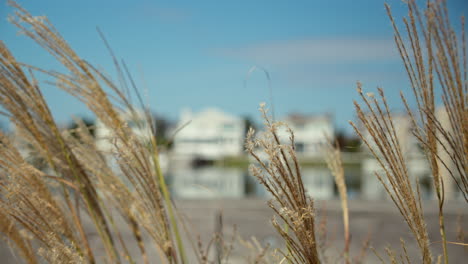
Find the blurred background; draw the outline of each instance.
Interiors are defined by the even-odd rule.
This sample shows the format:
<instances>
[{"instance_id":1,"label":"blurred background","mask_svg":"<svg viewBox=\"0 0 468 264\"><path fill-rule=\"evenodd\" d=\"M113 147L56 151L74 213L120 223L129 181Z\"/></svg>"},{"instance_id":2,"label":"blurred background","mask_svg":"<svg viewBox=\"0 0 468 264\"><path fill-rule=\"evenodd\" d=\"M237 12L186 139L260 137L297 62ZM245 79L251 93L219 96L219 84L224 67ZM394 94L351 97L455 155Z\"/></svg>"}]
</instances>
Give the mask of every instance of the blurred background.
<instances>
[{"instance_id":1,"label":"blurred background","mask_svg":"<svg viewBox=\"0 0 468 264\"><path fill-rule=\"evenodd\" d=\"M318 175L307 180L312 196L325 199L334 198L337 193L320 150L326 135L336 139L343 149L349 183L350 197L373 198L386 196L372 173L377 164L365 158L359 141L348 122L355 119L353 100L358 98L356 81L363 82L365 92L375 92L376 87L383 87L396 115L400 117L401 135L414 143L399 95L399 91L411 96L408 78L393 41L393 31L382 1L364 0L350 1L231 1L222 3L218 1L86 1L72 2L46 1L19 1L33 15L46 16L83 59L102 69L112 77L117 78L111 55L98 33L97 27L104 33L117 58L127 65L147 106L151 109L157 122L159 142L166 147L162 158L176 196L194 198L199 196L258 197L264 195L262 190L247 174L248 159L243 150L244 138L249 126L262 130L261 115L258 110L259 102L265 102L276 120L286 121L297 134L297 148L303 162L305 175ZM4 41L20 61L49 70L63 70L53 58L32 41L21 34L6 19L12 11L5 3L0 10L0 32ZM45 94L56 120L65 127L74 127L72 116L84 118L90 126L99 123L79 101L47 83L47 77L39 76ZM449 14L456 23L468 9L466 0L448 1ZM401 0L388 1L396 18L406 16L406 6ZM423 170L416 159L414 169L424 183L428 169ZM96 125L97 137L105 137L108 132ZM7 120L2 119L3 130L10 130ZM427 184L427 198L431 197L429 184ZM194 171L194 166L203 168ZM181 172L174 168L184 168ZM183 163L191 166L178 166Z\"/></svg>"}]
</instances>

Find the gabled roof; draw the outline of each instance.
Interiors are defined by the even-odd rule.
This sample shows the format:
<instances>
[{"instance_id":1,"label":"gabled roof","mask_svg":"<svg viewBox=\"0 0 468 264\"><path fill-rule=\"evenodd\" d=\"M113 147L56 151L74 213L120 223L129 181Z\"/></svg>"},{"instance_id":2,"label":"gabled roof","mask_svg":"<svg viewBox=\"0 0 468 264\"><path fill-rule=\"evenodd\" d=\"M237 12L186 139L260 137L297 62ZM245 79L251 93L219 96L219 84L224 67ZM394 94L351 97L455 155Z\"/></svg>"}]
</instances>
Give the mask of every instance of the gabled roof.
<instances>
[{"instance_id":1,"label":"gabled roof","mask_svg":"<svg viewBox=\"0 0 468 264\"><path fill-rule=\"evenodd\" d=\"M305 124L310 122L323 121L331 121L332 117L333 116L329 113L321 114L320 115L316 114L308 114L292 113L287 116L283 119L288 123L299 124Z\"/></svg>"},{"instance_id":2,"label":"gabled roof","mask_svg":"<svg viewBox=\"0 0 468 264\"><path fill-rule=\"evenodd\" d=\"M192 122L196 122L201 121L210 120L214 122L221 121L234 121L236 122L241 121L241 118L224 112L216 108L208 108L192 115L191 118Z\"/></svg>"}]
</instances>

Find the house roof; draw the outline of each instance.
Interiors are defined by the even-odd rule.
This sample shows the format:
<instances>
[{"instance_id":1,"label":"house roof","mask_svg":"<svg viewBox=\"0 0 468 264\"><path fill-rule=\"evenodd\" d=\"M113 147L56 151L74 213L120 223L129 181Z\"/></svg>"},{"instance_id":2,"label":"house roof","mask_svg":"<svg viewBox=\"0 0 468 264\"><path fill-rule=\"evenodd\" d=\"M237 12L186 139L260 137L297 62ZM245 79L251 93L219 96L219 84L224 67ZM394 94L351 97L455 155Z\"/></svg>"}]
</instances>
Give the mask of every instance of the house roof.
<instances>
[{"instance_id":1,"label":"house roof","mask_svg":"<svg viewBox=\"0 0 468 264\"><path fill-rule=\"evenodd\" d=\"M308 114L292 113L287 116L284 120L287 122L297 124L303 124L311 122L320 121L331 121L332 117L333 116L329 113L321 114Z\"/></svg>"},{"instance_id":2,"label":"house roof","mask_svg":"<svg viewBox=\"0 0 468 264\"><path fill-rule=\"evenodd\" d=\"M241 118L224 112L216 108L207 108L197 113L193 114L192 113L190 117L186 116L184 117L186 118L190 118L193 122L209 120L214 122L221 121L236 121L236 122L241 120ZM186 122L188 120L181 120L182 122Z\"/></svg>"}]
</instances>

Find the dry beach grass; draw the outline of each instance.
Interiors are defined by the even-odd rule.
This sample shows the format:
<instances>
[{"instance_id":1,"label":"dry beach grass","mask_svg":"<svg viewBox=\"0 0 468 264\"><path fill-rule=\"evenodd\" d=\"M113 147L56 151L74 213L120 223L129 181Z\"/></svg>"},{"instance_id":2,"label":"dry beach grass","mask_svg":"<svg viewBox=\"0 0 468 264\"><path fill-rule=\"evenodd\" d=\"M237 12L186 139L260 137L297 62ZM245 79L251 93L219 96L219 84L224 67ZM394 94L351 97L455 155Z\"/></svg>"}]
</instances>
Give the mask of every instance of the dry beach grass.
<instances>
[{"instance_id":1,"label":"dry beach grass","mask_svg":"<svg viewBox=\"0 0 468 264\"><path fill-rule=\"evenodd\" d=\"M192 234L174 206L159 164L156 131L148 109L142 102L125 65L114 59L119 81L115 82L104 73L81 58L61 36L46 18L33 16L12 0L8 2L17 10L9 19L23 34L32 39L55 58L66 69L65 73L46 70L18 62L5 44L0 41L0 103L15 128L15 135L0 134L0 234L25 263L137 263L129 248L136 245L142 263L229 263L230 243L218 232L206 246L201 242L185 243ZM398 139L393 121L383 90L379 89L379 96L365 96L359 83L358 90L363 103L355 103L358 116L363 126L352 124L384 171L376 174L406 222L420 250L417 261L406 254L406 242L402 242L402 252L387 251L391 263L418 263L449 262L448 246L468 246L463 242L449 241L446 234L447 227L444 222L445 186L454 182L466 202L468 195L468 94L466 42L465 32L457 35L450 25L444 1L429 2L422 12L413 1L408 1L409 19L404 21L407 40L403 38L387 5L388 13L395 29L395 40L408 74L417 108L413 110L402 95L414 128L413 132L422 147L432 172L432 181L438 202L440 238L443 255L439 258L432 254L418 183L413 181L408 172L406 156ZM319 238L323 231L317 217L318 211L305 190L295 151L293 130L289 142L281 142L276 130L284 125L271 120L266 109L262 107L266 131L258 138L252 129L248 135L246 149L256 161L251 170L273 198L269 204L275 215L272 224L286 246L276 250L268 250L251 241L243 243L254 251L249 261L253 263L317 263L326 262ZM81 121L75 131L61 130L54 120L37 79L37 73L46 76L54 85L75 97L88 107L101 122L112 131L112 150L107 152L100 150L85 124ZM339 152L335 146L329 145L326 149L328 163L339 191L343 213L344 246L337 262L361 263L364 256L350 257L350 226L344 174ZM122 111L137 116L137 108L145 110L151 136L147 142L140 141L122 117ZM39 169L20 153L17 142L27 143L41 161L44 169ZM440 89L449 124L443 124L436 114L436 89ZM100 252L90 243L89 230L84 229L84 219L89 219L104 251ZM123 239L117 221L122 221L132 233L132 240ZM139 99L139 107L132 105L128 97L132 90ZM221 253L214 257L208 252L217 247ZM149 251L157 251L157 259L149 259ZM196 259L188 259L188 251L192 252ZM111 161L117 165L118 172L110 166ZM443 177L442 170L448 172L449 177ZM369 132L370 138L363 136L365 130Z\"/></svg>"}]
</instances>

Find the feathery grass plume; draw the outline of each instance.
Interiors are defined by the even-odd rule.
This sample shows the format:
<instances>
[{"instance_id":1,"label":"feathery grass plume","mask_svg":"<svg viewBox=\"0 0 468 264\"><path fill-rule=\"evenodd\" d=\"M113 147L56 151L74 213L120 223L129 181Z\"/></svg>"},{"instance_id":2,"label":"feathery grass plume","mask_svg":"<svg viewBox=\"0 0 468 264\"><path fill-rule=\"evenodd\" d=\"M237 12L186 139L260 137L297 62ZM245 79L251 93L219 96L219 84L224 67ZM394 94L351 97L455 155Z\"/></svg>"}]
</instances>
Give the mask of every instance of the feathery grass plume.
<instances>
[{"instance_id":1,"label":"feathery grass plume","mask_svg":"<svg viewBox=\"0 0 468 264\"><path fill-rule=\"evenodd\" d=\"M468 92L467 55L464 16L461 20L461 37L457 34L451 25L447 10L446 1L428 1L426 8L422 14L415 1L407 1L409 19L403 19L409 42L404 41L397 27L389 6L386 7L395 32L395 41L406 69L417 105L416 113L412 112L404 95L401 96L413 123L415 137L419 140L424 149L431 168L434 188L439 204L439 223L444 255L444 262L448 263L447 245L444 222L443 208L447 192L454 181L464 199L468 202ZM436 98L437 90L441 90L443 109L436 110Z\"/></svg>"},{"instance_id":2,"label":"feathery grass plume","mask_svg":"<svg viewBox=\"0 0 468 264\"><path fill-rule=\"evenodd\" d=\"M107 163L106 156L97 149L95 141L86 125L80 120L76 120L78 127L72 131L67 131L63 132L64 137L73 152L78 158L88 172L99 193L108 204L112 204L130 228L140 251L144 263L148 263L144 244L142 244L141 232L140 228L136 222L135 215L132 210L135 208L135 196L131 189L124 182ZM114 228L118 238L120 239L120 229ZM121 241L121 244L126 252L126 243ZM110 218L112 226L114 224ZM127 251L125 255L129 254Z\"/></svg>"},{"instance_id":3,"label":"feathery grass plume","mask_svg":"<svg viewBox=\"0 0 468 264\"><path fill-rule=\"evenodd\" d=\"M419 103L418 111L422 126L414 132L431 154L431 159L439 161L439 168L444 167L455 182L465 200L468 201L468 92L467 53L464 16L461 20L461 36L457 34L451 25L445 1L429 2L424 16L421 15L414 1L408 1L410 22L405 21L409 37L414 36L410 40L414 59L402 52L401 56L408 68L415 68L418 72L417 76L414 71L408 71L414 94ZM436 87L442 91L442 98L446 118L437 115L434 105L434 96ZM396 35L397 44L401 51L407 49L400 36ZM419 40L417 26L419 25L420 32L424 37L424 42ZM444 152L448 158L441 157ZM389 16L392 16L388 7ZM394 21L392 25L396 28ZM406 105L409 113L409 107Z\"/></svg>"},{"instance_id":4,"label":"feathery grass plume","mask_svg":"<svg viewBox=\"0 0 468 264\"><path fill-rule=\"evenodd\" d=\"M27 177L34 179L38 185L24 184L28 187L17 186L14 192L2 187L2 197L9 197L8 193L14 193L17 198L1 204L12 220L32 234L37 244L46 245L40 254L52 262L60 261L54 248L64 251L64 257L71 246L75 251L84 262L95 263L94 257L82 225L83 213L91 218L106 250L106 261L114 263L125 261L133 262L110 210L116 209L132 230L144 260L148 262L142 236L142 230L149 234L160 253L161 261L172 263L186 263L184 248L165 181L160 169L154 125L147 109L143 112L149 128L149 142L142 142L127 125L126 115L137 119L138 113L125 95L130 85L134 88L134 83L125 66L123 71L113 56L119 74L120 86L115 84L104 74L79 57L45 17L34 17L13 1L8 1L16 10L10 21L52 55L67 69L68 73L49 71L17 62L4 44L0 42L0 102L18 132L39 154L46 161L53 175L38 174L32 167L20 174L11 170L23 162L20 155L10 156L17 151L13 145L5 146L3 153L10 163L6 163L8 170L4 170L4 178ZM82 124L78 129L79 137L74 137L68 132L61 132L56 124L44 99L38 81L33 77L35 71L53 78L57 86L83 102L112 133L108 140L113 143L112 151L105 153L99 150L89 132ZM60 200L65 204L64 212L57 212L54 217L71 215L69 222L63 221L59 229L43 235L48 229L36 228L46 222L35 223L43 219L48 220L47 210L38 210L52 203L48 200L49 179L61 184ZM24 211L34 209L18 205L27 202L33 205L39 202L34 220L27 217L34 216ZM113 169L106 158L109 154L116 162L118 170ZM43 195L34 201L27 200L29 193L37 193ZM114 97L105 92L105 88L110 90ZM85 210L80 213L84 204ZM141 104L141 97L137 94ZM78 230L76 235L73 230Z\"/></svg>"},{"instance_id":5,"label":"feathery grass plume","mask_svg":"<svg viewBox=\"0 0 468 264\"><path fill-rule=\"evenodd\" d=\"M75 157L70 156L70 151L65 145L58 128L55 124L35 80L31 81L21 69L18 63L7 49L4 44L0 42L0 104L8 111L7 115L14 124L17 132L25 136L29 143L42 152L49 164L54 170L56 175L68 175L68 182L71 177L79 183L83 190L82 194L86 201L87 206L94 211L93 218L103 232L100 233L109 245L112 241L109 230L102 220L103 215L95 195L95 190L91 185L89 180L77 166ZM8 161L2 164L4 171L3 177L11 180L2 191L5 198L17 198L4 203L5 209L9 215L30 231L35 232L36 238L41 239L46 237L42 229L36 226L49 225L49 216L51 221L53 217L44 206L53 204L47 185L44 180L33 167L28 166L14 146L3 137L2 158ZM57 227L56 237L63 237L62 231L70 231L65 226L62 230ZM69 190L64 187L64 192L69 203ZM21 171L14 170L15 168L25 168ZM57 212L56 216L67 214ZM23 210L33 210L34 214ZM22 206L25 202L29 207ZM18 184L22 181L25 186ZM6 194L15 194L10 197ZM83 246L87 243L82 241ZM70 235L66 236L71 239Z\"/></svg>"},{"instance_id":6,"label":"feathery grass plume","mask_svg":"<svg viewBox=\"0 0 468 264\"><path fill-rule=\"evenodd\" d=\"M350 263L350 259L349 252L350 244L349 221L349 213L347 191L345 180L344 169L342 162L341 154L340 149L338 142L334 145L331 143L331 139L328 139L324 147L325 157L327 165L331 172L334 177L338 190L340 197L343 214L344 236L344 244L345 242L343 253L344 253L345 263Z\"/></svg>"},{"instance_id":7,"label":"feathery grass plume","mask_svg":"<svg viewBox=\"0 0 468 264\"><path fill-rule=\"evenodd\" d=\"M374 173L378 178L397 207L404 218L418 244L421 254L423 263L432 263L432 258L430 248L430 244L425 222L423 216L423 211L418 184L416 190L411 183L406 162L405 155L402 150L402 146L398 137L390 111L382 89L379 89L379 94L382 101L380 103L377 98L372 95L368 98L363 94L361 84L358 82L358 91L368 110L364 111L359 103L355 102L356 112L364 128L369 133L371 141L363 135L360 129L352 122L351 123L355 130L369 149L384 171L383 175L377 172Z\"/></svg>"},{"instance_id":8,"label":"feathery grass plume","mask_svg":"<svg viewBox=\"0 0 468 264\"><path fill-rule=\"evenodd\" d=\"M21 254L22 258L26 263L31 264L35 264L39 262L36 256L32 247L31 242L28 238L23 235L20 229L18 229L14 219L11 219L8 215L4 213L4 210L2 206L0 206L1 211L0 212L0 233L5 234L6 240L8 242L13 242L14 244L8 243L11 245ZM2 185L4 181L0 181L0 188Z\"/></svg>"},{"instance_id":9,"label":"feathery grass plume","mask_svg":"<svg viewBox=\"0 0 468 264\"><path fill-rule=\"evenodd\" d=\"M294 135L291 130L287 128L290 134L290 144L286 145L281 142L278 133L278 128L285 124L270 121L265 105L261 104L260 110L262 113L266 130L261 138L254 138L254 130L250 129L247 136L246 147L247 152L258 162L258 165L252 165L251 168L252 173L274 198L268 203L275 213L282 221L272 218L272 224L285 242L287 247L287 252L280 251L284 258L291 263L320 263L315 234L315 215L313 202L311 198L307 196L302 180L298 160L295 153L294 144ZM262 154L266 155L266 159L262 159ZM260 148L261 154L259 153L257 148Z\"/></svg>"},{"instance_id":10,"label":"feathery grass plume","mask_svg":"<svg viewBox=\"0 0 468 264\"><path fill-rule=\"evenodd\" d=\"M0 207L2 211L2 223L9 223L10 227L2 228L2 232L17 245L28 263L34 263L38 261L38 256L33 252L33 247L39 247L44 256L61 255L63 260L69 263L79 263L85 250L84 246L79 245L78 235L72 227L72 220L68 218L60 201L54 198L44 179L48 176L39 171L25 161L7 137L1 134L2 148L0 148ZM35 242L30 238L35 237Z\"/></svg>"},{"instance_id":11,"label":"feathery grass plume","mask_svg":"<svg viewBox=\"0 0 468 264\"><path fill-rule=\"evenodd\" d=\"M462 32L461 41L451 26L445 1L429 1L423 14L413 0L407 2L409 19L403 19L408 40L406 43L398 29L388 4L386 8L395 32L394 39L408 75L418 109L413 113L404 95L401 96L414 127L413 133L422 145L431 168L434 188L439 204L439 224L442 241L444 262L448 264L447 244L445 230L443 208L446 197L446 190L453 180L467 202L468 148L468 111L466 107L468 102L468 96L466 41L464 29L464 21L462 17ZM403 195L400 191L407 176L407 170L398 145L398 140L391 134L395 133L382 89L378 89L383 102L384 108L374 99L367 99L362 94L360 84L358 84L359 92L369 110L369 115L365 115L359 104L355 103L359 118L369 132L376 146L371 147L369 143L363 138L383 168L391 185L382 182L402 214L406 219L410 219L411 211L406 211L406 203L418 204L412 196ZM418 223L419 219L411 219L416 220L415 225L407 221L418 241L424 258L427 250L421 234L424 230L419 227L424 222ZM436 88L441 90L446 119L436 113ZM411 206L412 210L420 210L420 201L418 206ZM355 130L359 132L357 128L353 123ZM412 191L408 185L407 191Z\"/></svg>"}]
</instances>

